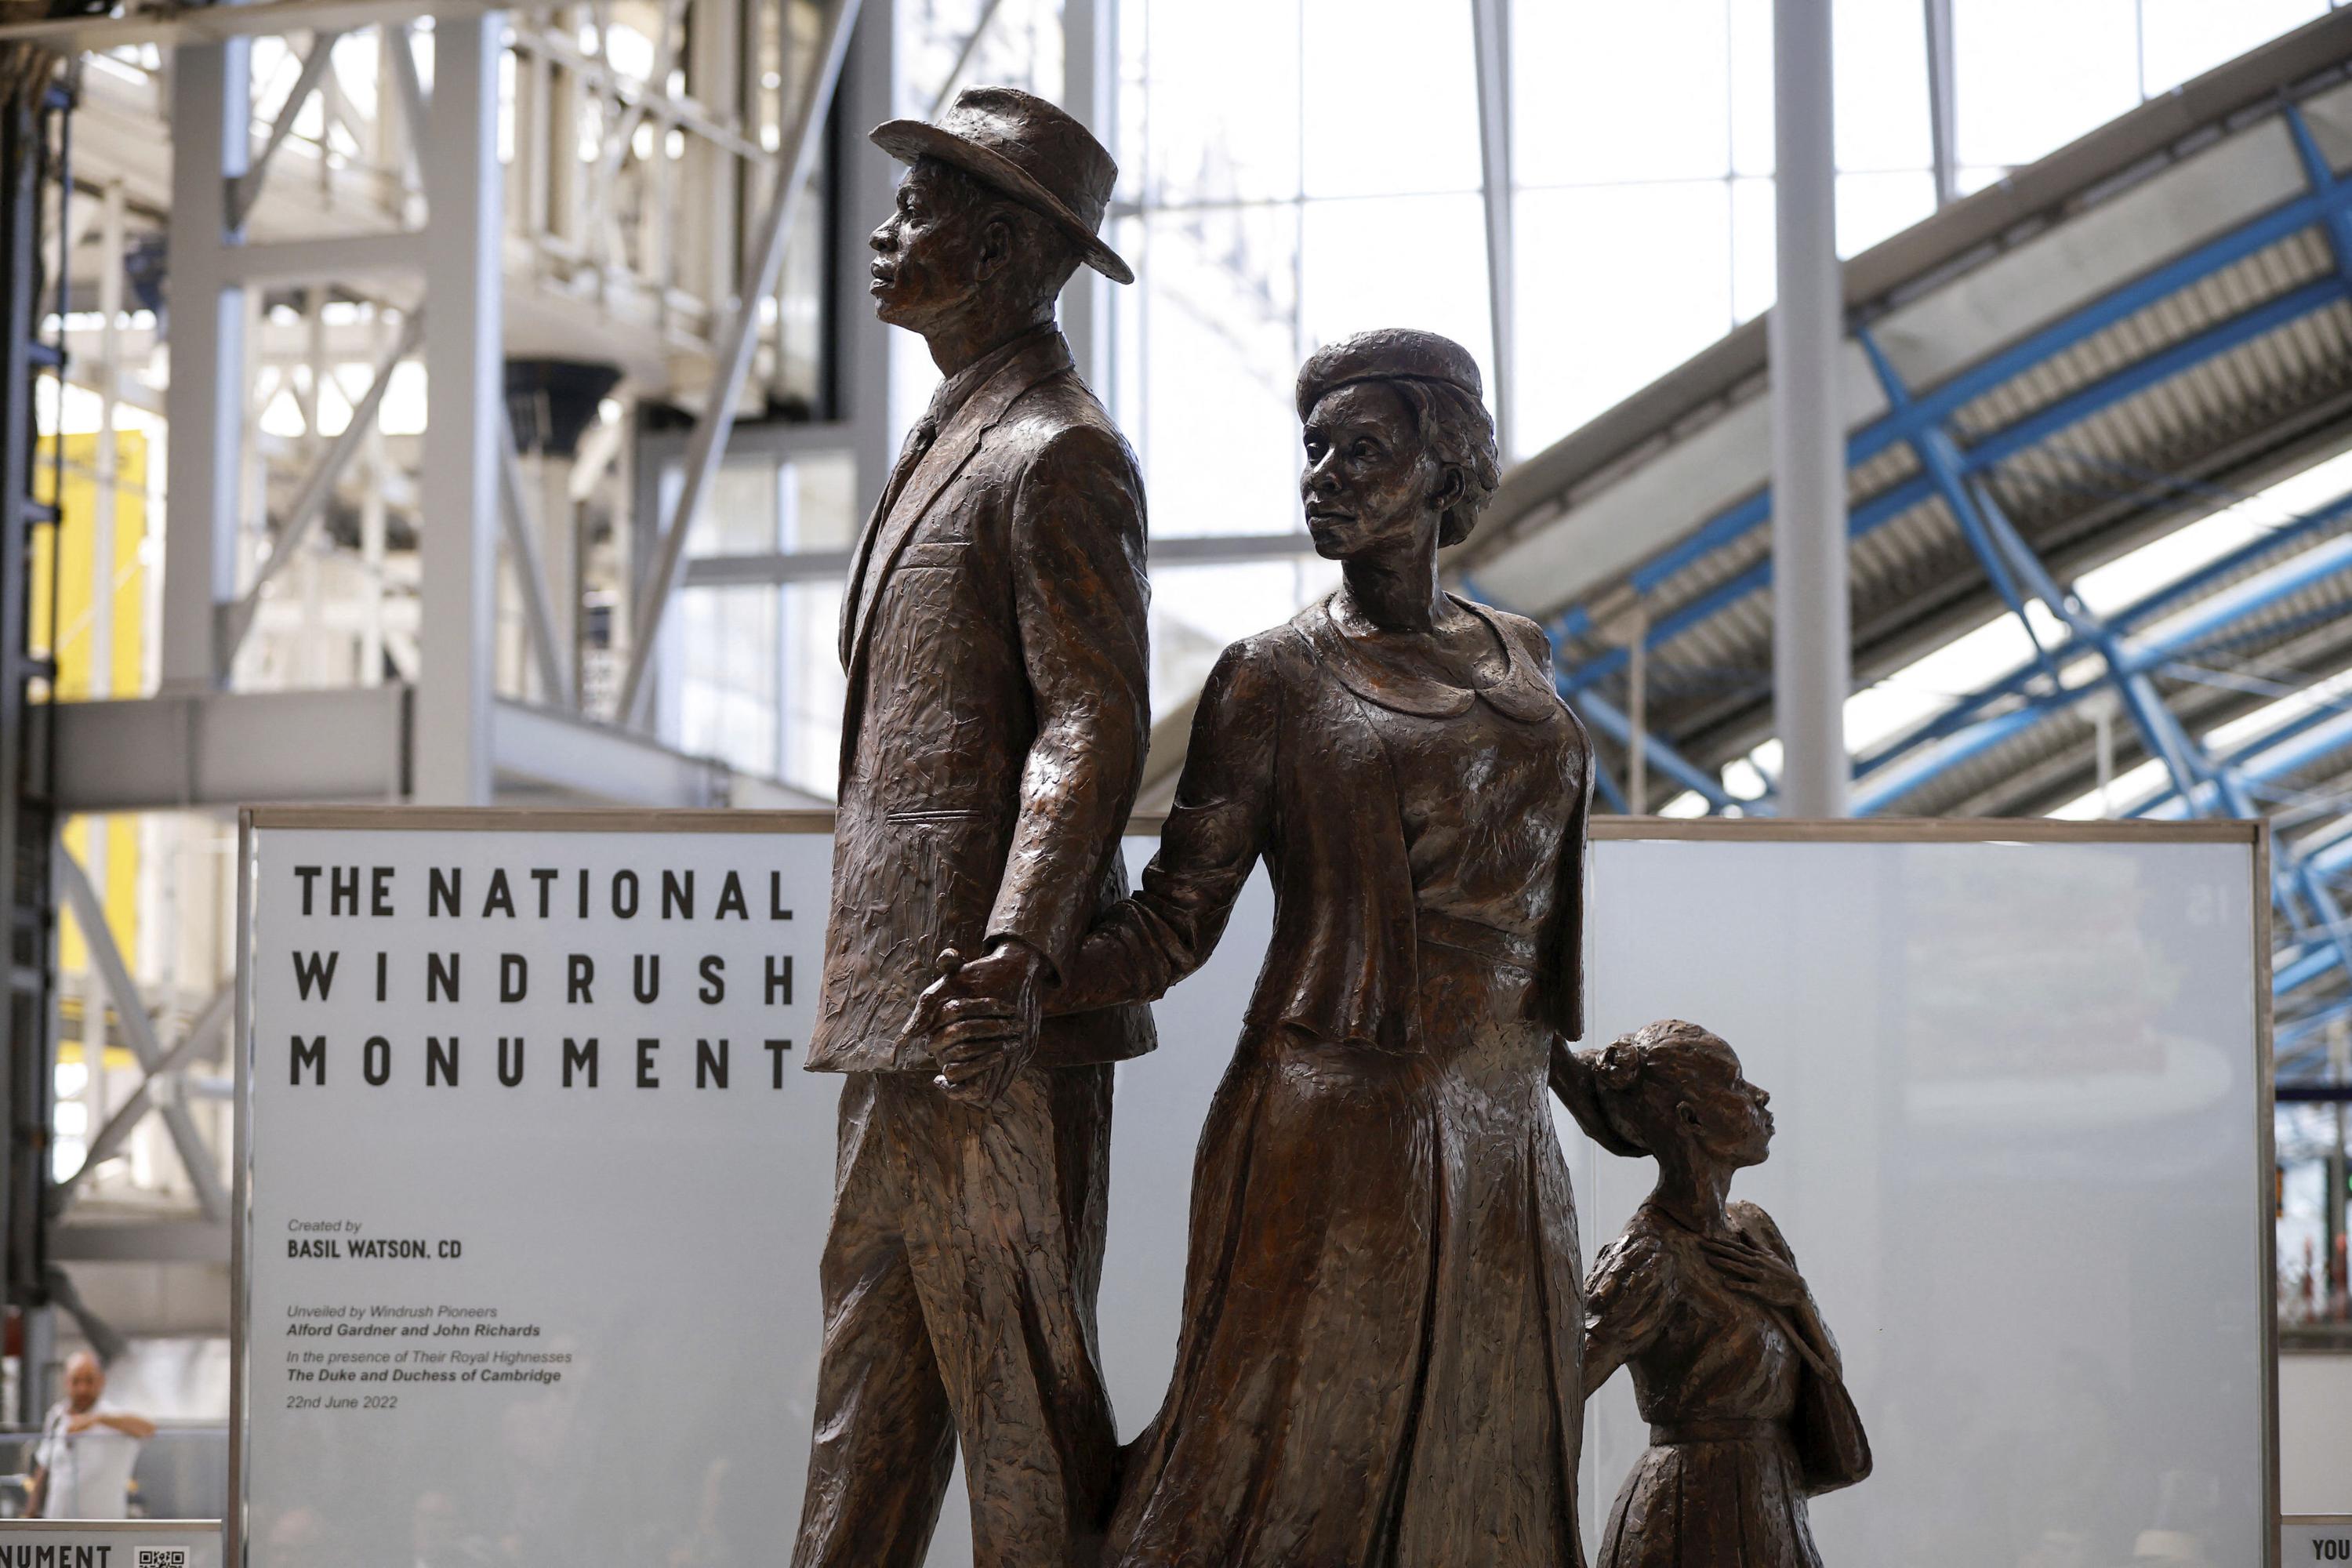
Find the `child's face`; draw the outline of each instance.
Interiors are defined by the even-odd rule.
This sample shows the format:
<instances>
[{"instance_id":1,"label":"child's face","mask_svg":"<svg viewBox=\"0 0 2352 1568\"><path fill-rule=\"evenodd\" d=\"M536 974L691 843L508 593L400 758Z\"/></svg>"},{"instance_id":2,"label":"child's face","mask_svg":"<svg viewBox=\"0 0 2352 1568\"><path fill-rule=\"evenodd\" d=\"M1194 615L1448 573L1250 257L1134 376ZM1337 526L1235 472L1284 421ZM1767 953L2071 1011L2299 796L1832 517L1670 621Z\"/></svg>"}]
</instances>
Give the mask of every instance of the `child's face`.
<instances>
[{"instance_id":1,"label":"child's face","mask_svg":"<svg viewBox=\"0 0 2352 1568\"><path fill-rule=\"evenodd\" d=\"M1766 1161L1775 1124L1769 1110L1769 1094L1745 1079L1738 1058L1728 1046L1717 1042L1696 1054L1680 1108L1686 1127L1703 1152L1732 1168L1757 1165Z\"/></svg>"}]
</instances>

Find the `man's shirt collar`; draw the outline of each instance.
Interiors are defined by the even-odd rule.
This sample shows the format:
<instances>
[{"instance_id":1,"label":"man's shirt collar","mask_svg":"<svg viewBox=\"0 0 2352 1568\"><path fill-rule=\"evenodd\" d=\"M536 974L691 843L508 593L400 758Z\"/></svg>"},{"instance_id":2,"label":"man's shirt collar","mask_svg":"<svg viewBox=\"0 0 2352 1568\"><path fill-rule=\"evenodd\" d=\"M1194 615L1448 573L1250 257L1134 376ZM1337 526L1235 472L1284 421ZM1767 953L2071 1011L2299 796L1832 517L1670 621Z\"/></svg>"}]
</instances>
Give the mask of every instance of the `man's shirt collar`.
<instances>
[{"instance_id":1,"label":"man's shirt collar","mask_svg":"<svg viewBox=\"0 0 2352 1568\"><path fill-rule=\"evenodd\" d=\"M928 416L937 425L944 426L981 386L1020 353L1059 331L1056 324L1049 321L1014 337L946 379L932 398Z\"/></svg>"}]
</instances>

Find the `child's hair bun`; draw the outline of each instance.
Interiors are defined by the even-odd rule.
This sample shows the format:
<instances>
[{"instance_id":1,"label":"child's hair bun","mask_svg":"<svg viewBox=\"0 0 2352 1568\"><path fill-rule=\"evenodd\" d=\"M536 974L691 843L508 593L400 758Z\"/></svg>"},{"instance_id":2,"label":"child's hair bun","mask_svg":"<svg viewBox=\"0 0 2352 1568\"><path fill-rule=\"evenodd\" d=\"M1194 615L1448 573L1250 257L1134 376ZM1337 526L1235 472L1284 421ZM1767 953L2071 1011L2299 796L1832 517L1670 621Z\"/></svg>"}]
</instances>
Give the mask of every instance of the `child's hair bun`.
<instances>
[{"instance_id":1,"label":"child's hair bun","mask_svg":"<svg viewBox=\"0 0 2352 1568\"><path fill-rule=\"evenodd\" d=\"M1642 1076L1644 1061L1643 1049L1636 1035L1630 1034L1621 1037L1599 1053L1594 1061L1595 1076L1602 1086L1612 1092L1621 1093L1630 1090Z\"/></svg>"}]
</instances>

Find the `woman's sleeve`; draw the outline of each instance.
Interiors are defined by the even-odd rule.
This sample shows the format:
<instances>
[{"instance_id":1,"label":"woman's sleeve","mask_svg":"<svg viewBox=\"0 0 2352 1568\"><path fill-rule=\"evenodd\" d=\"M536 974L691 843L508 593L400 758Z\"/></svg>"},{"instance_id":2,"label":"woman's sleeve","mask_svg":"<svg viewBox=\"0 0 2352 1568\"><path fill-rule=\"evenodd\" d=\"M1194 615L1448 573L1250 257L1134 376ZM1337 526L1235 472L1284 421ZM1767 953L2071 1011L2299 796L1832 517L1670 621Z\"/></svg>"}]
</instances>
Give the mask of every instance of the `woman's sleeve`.
<instances>
[{"instance_id":1,"label":"woman's sleeve","mask_svg":"<svg viewBox=\"0 0 2352 1568\"><path fill-rule=\"evenodd\" d=\"M1582 1039L1585 1030L1584 931L1586 917L1586 858L1597 761L1589 732L1571 707L1568 710L1572 736L1581 753L1579 784L1562 843L1558 870L1551 963L1551 983L1560 991L1549 1010L1549 1020L1562 1039L1554 1045L1554 1080L1559 1082L1568 1043ZM1517 627L1528 654L1548 680L1556 683L1552 649L1547 636L1534 623L1521 622Z\"/></svg>"},{"instance_id":2,"label":"woman's sleeve","mask_svg":"<svg viewBox=\"0 0 2352 1568\"><path fill-rule=\"evenodd\" d=\"M1587 1282L1585 1296L1585 1389L1588 1394L1601 1386L1620 1366L1643 1351L1661 1331L1671 1295L1672 1258L1656 1237L1631 1230L1601 1250Z\"/></svg>"},{"instance_id":3,"label":"woman's sleeve","mask_svg":"<svg viewBox=\"0 0 2352 1568\"><path fill-rule=\"evenodd\" d=\"M1047 997L1047 1011L1059 1016L1155 998L1205 963L1221 936L1240 890L1269 842L1274 763L1281 716L1279 682L1250 642L1227 648L1206 682L1198 708L1173 807L1138 892L1105 911L1086 935L1059 987Z\"/></svg>"}]
</instances>

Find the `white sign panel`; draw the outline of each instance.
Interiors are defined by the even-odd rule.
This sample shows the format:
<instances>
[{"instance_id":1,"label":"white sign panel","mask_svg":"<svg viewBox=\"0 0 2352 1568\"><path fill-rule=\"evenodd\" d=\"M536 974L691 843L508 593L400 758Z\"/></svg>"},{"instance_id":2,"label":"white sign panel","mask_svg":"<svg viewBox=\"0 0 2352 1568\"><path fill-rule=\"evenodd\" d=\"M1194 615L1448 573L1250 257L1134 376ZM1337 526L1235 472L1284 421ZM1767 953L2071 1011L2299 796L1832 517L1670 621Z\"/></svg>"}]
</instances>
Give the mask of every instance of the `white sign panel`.
<instances>
[{"instance_id":1,"label":"white sign panel","mask_svg":"<svg viewBox=\"0 0 2352 1568\"><path fill-rule=\"evenodd\" d=\"M820 1323L816 1268L832 1194L836 1079L799 1070L814 1008L830 839L700 818L663 832L453 827L445 816L373 829L268 825L252 835L241 1489L253 1568L466 1561L604 1565L788 1559L804 1471ZM2074 1529L2093 1552L2162 1528L2241 1563L2263 1490L2251 853L2243 844L1849 845L1601 842L1595 845L1594 1026L1601 1037L1657 1015L1692 1016L1725 1032L1778 1100L1775 1158L1740 1184L1780 1219L1844 1344L1881 1474L1821 1504L1815 1524L1830 1559L1962 1568L2021 1560ZM1192 1158L1271 924L1265 879L1254 879L1214 960L1157 1006L1160 1050L1118 1070L1101 1346L1123 1438L1150 1418L1168 1378L1180 1305ZM1637 1431L1622 1376L1594 1407L1585 1515L1596 1538ZM1588 1253L1622 1224L1651 1170L1581 1152L1578 1194ZM971 1561L960 1476L943 1509L932 1564Z\"/></svg>"},{"instance_id":2,"label":"white sign panel","mask_svg":"<svg viewBox=\"0 0 2352 1568\"><path fill-rule=\"evenodd\" d=\"M2352 1563L2352 1516L2291 1516L2283 1521L2281 1562L2291 1568L2297 1564L2340 1563Z\"/></svg>"},{"instance_id":3,"label":"white sign panel","mask_svg":"<svg viewBox=\"0 0 2352 1568\"><path fill-rule=\"evenodd\" d=\"M255 1562L413 1563L420 1537L446 1538L446 1552L541 1564L646 1563L699 1548L740 1561L782 1558L795 1512L816 1351L814 1267L832 1189L834 1081L799 1070L813 1009L831 841L814 834L262 830L256 834L249 1084L251 1159L244 1479Z\"/></svg>"},{"instance_id":4,"label":"white sign panel","mask_svg":"<svg viewBox=\"0 0 2352 1568\"><path fill-rule=\"evenodd\" d=\"M212 1521L129 1521L89 1524L11 1520L0 1521L0 1568L222 1568L221 1526Z\"/></svg>"}]
</instances>

